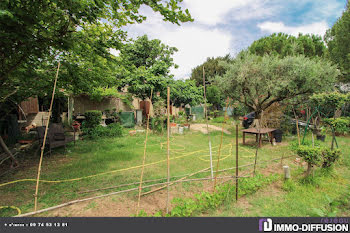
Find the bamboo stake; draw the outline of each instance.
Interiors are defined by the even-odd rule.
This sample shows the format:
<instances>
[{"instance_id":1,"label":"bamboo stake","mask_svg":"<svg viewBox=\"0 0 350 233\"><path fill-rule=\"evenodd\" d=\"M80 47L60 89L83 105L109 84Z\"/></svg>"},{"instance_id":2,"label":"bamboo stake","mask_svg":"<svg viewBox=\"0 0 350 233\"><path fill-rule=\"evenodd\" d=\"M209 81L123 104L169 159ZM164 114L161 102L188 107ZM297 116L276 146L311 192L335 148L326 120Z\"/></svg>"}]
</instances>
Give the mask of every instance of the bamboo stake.
<instances>
[{"instance_id":1,"label":"bamboo stake","mask_svg":"<svg viewBox=\"0 0 350 233\"><path fill-rule=\"evenodd\" d=\"M238 177L237 179L238 175L238 151L239 151L238 148L238 124L236 124L236 201L238 201Z\"/></svg>"},{"instance_id":2,"label":"bamboo stake","mask_svg":"<svg viewBox=\"0 0 350 233\"><path fill-rule=\"evenodd\" d=\"M149 129L149 128L150 110L150 108L147 116L146 133L146 138L144 144L144 153L142 166L140 179L139 188L138 199L137 210L137 214L139 214L140 200L141 199L142 185L144 171L144 167L146 159L146 152L147 144ZM150 103L152 103L153 87L151 90Z\"/></svg>"},{"instance_id":3,"label":"bamboo stake","mask_svg":"<svg viewBox=\"0 0 350 233\"><path fill-rule=\"evenodd\" d=\"M58 65L54 83L54 87L53 89L51 101L49 111L48 120L47 120L45 132L44 137L43 144L41 148L41 153L38 168L37 179L36 184L36 188L34 197L35 197L34 209L36 212L37 208L37 199L39 187L39 183L41 170L42 163L45 146L48 129L50 119L52 111L52 109L55 93L58 76L60 66L60 62L59 61Z\"/></svg>"},{"instance_id":4,"label":"bamboo stake","mask_svg":"<svg viewBox=\"0 0 350 233\"><path fill-rule=\"evenodd\" d=\"M214 182L213 190L215 193L216 185L216 181L218 173L220 157L221 153L221 150L223 138L224 127L226 120L226 114L228 106L229 100L229 98L227 98L226 104L226 108L224 116L224 121L222 127L221 135L221 139L219 148L218 153L218 158L216 168L216 172Z\"/></svg>"},{"instance_id":5,"label":"bamboo stake","mask_svg":"<svg viewBox=\"0 0 350 233\"><path fill-rule=\"evenodd\" d=\"M258 150L260 146L260 143L262 139L261 140L260 127L260 123L259 121L257 130L258 134L258 140L256 148L255 158L254 167L253 175L255 176L256 172L257 159L258 155Z\"/></svg>"},{"instance_id":6,"label":"bamboo stake","mask_svg":"<svg viewBox=\"0 0 350 233\"><path fill-rule=\"evenodd\" d=\"M300 134L298 120L298 118L295 111L294 107L293 106L293 110L296 121L296 126L298 139L299 147L301 145Z\"/></svg>"},{"instance_id":7,"label":"bamboo stake","mask_svg":"<svg viewBox=\"0 0 350 233\"><path fill-rule=\"evenodd\" d=\"M205 73L204 66L203 67L203 81L204 95L205 111L206 122L208 138L209 148L210 161L211 175L212 179L214 178L213 175L213 168L212 155L211 140L209 131L208 120L207 106L206 91L205 77Z\"/></svg>"},{"instance_id":8,"label":"bamboo stake","mask_svg":"<svg viewBox=\"0 0 350 233\"><path fill-rule=\"evenodd\" d=\"M167 90L167 193L166 210L167 215L169 212L169 190L170 172L170 134L170 87L168 87Z\"/></svg>"}]
</instances>

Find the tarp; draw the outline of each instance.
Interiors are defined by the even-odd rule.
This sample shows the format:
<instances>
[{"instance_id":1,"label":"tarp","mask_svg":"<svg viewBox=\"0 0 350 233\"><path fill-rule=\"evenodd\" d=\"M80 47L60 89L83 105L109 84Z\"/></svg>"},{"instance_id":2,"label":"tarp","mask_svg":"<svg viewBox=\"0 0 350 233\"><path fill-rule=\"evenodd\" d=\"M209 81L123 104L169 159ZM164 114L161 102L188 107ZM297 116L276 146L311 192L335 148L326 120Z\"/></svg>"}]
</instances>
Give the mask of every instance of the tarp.
<instances>
[{"instance_id":1,"label":"tarp","mask_svg":"<svg viewBox=\"0 0 350 233\"><path fill-rule=\"evenodd\" d=\"M196 116L196 119L203 119L205 117L204 108L203 106L194 106L196 107L192 107L191 110L191 114Z\"/></svg>"},{"instance_id":2,"label":"tarp","mask_svg":"<svg viewBox=\"0 0 350 233\"><path fill-rule=\"evenodd\" d=\"M234 114L234 109L230 107L227 108L227 114L226 112L227 116L233 116ZM223 110L224 114L226 110L226 107L224 107Z\"/></svg>"},{"instance_id":3,"label":"tarp","mask_svg":"<svg viewBox=\"0 0 350 233\"><path fill-rule=\"evenodd\" d=\"M135 126L134 113L135 112L121 112L120 115L121 125L124 127L130 128Z\"/></svg>"}]
</instances>

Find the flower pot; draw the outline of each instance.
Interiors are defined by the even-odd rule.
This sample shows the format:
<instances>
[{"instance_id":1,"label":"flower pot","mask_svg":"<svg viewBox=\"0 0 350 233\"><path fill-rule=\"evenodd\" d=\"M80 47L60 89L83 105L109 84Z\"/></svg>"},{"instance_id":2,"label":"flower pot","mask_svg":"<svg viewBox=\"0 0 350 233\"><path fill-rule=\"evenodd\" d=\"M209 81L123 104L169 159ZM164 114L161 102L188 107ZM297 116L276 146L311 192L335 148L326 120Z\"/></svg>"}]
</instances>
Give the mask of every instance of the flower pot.
<instances>
[{"instance_id":1,"label":"flower pot","mask_svg":"<svg viewBox=\"0 0 350 233\"><path fill-rule=\"evenodd\" d=\"M316 136L317 140L319 140L324 142L325 140L326 135L318 135Z\"/></svg>"},{"instance_id":2,"label":"flower pot","mask_svg":"<svg viewBox=\"0 0 350 233\"><path fill-rule=\"evenodd\" d=\"M177 125L177 123L170 123L170 127L176 127Z\"/></svg>"}]
</instances>

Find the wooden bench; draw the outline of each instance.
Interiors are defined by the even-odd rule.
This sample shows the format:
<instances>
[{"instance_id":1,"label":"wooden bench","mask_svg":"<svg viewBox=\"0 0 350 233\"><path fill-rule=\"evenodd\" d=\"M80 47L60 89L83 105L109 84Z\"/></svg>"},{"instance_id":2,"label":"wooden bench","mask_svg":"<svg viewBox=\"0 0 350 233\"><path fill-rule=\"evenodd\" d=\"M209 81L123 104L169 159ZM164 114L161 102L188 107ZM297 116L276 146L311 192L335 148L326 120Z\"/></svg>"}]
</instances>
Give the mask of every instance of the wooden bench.
<instances>
[{"instance_id":1,"label":"wooden bench","mask_svg":"<svg viewBox=\"0 0 350 233\"><path fill-rule=\"evenodd\" d=\"M243 145L245 145L245 135L248 134L255 134L256 136L256 142L259 142L259 147L263 146L262 145L262 136L263 134L267 134L272 145L273 141L273 137L272 132L276 130L277 129L271 128L263 128L259 129L255 128L248 128L250 129L246 129L242 130L243 134Z\"/></svg>"}]
</instances>

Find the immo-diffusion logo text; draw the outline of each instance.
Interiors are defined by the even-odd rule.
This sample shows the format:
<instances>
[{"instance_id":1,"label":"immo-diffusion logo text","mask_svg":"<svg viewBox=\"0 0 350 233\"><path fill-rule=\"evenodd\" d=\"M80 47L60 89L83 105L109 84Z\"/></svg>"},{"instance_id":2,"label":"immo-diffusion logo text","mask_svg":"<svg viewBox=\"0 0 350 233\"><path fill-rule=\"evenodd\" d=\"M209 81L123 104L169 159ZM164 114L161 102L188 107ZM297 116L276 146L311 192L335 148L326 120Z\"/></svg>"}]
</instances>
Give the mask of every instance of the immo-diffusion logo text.
<instances>
[{"instance_id":1,"label":"immo-diffusion logo text","mask_svg":"<svg viewBox=\"0 0 350 233\"><path fill-rule=\"evenodd\" d=\"M337 221L337 223L324 223L326 222L320 223L273 223L272 219L268 218L262 218L260 219L259 220L259 231L270 232L300 232L298 231L307 232L311 232L315 231L328 232L330 231L335 232L348 232L349 230L349 225L348 220L344 219L341 219L344 221Z\"/></svg>"}]
</instances>

